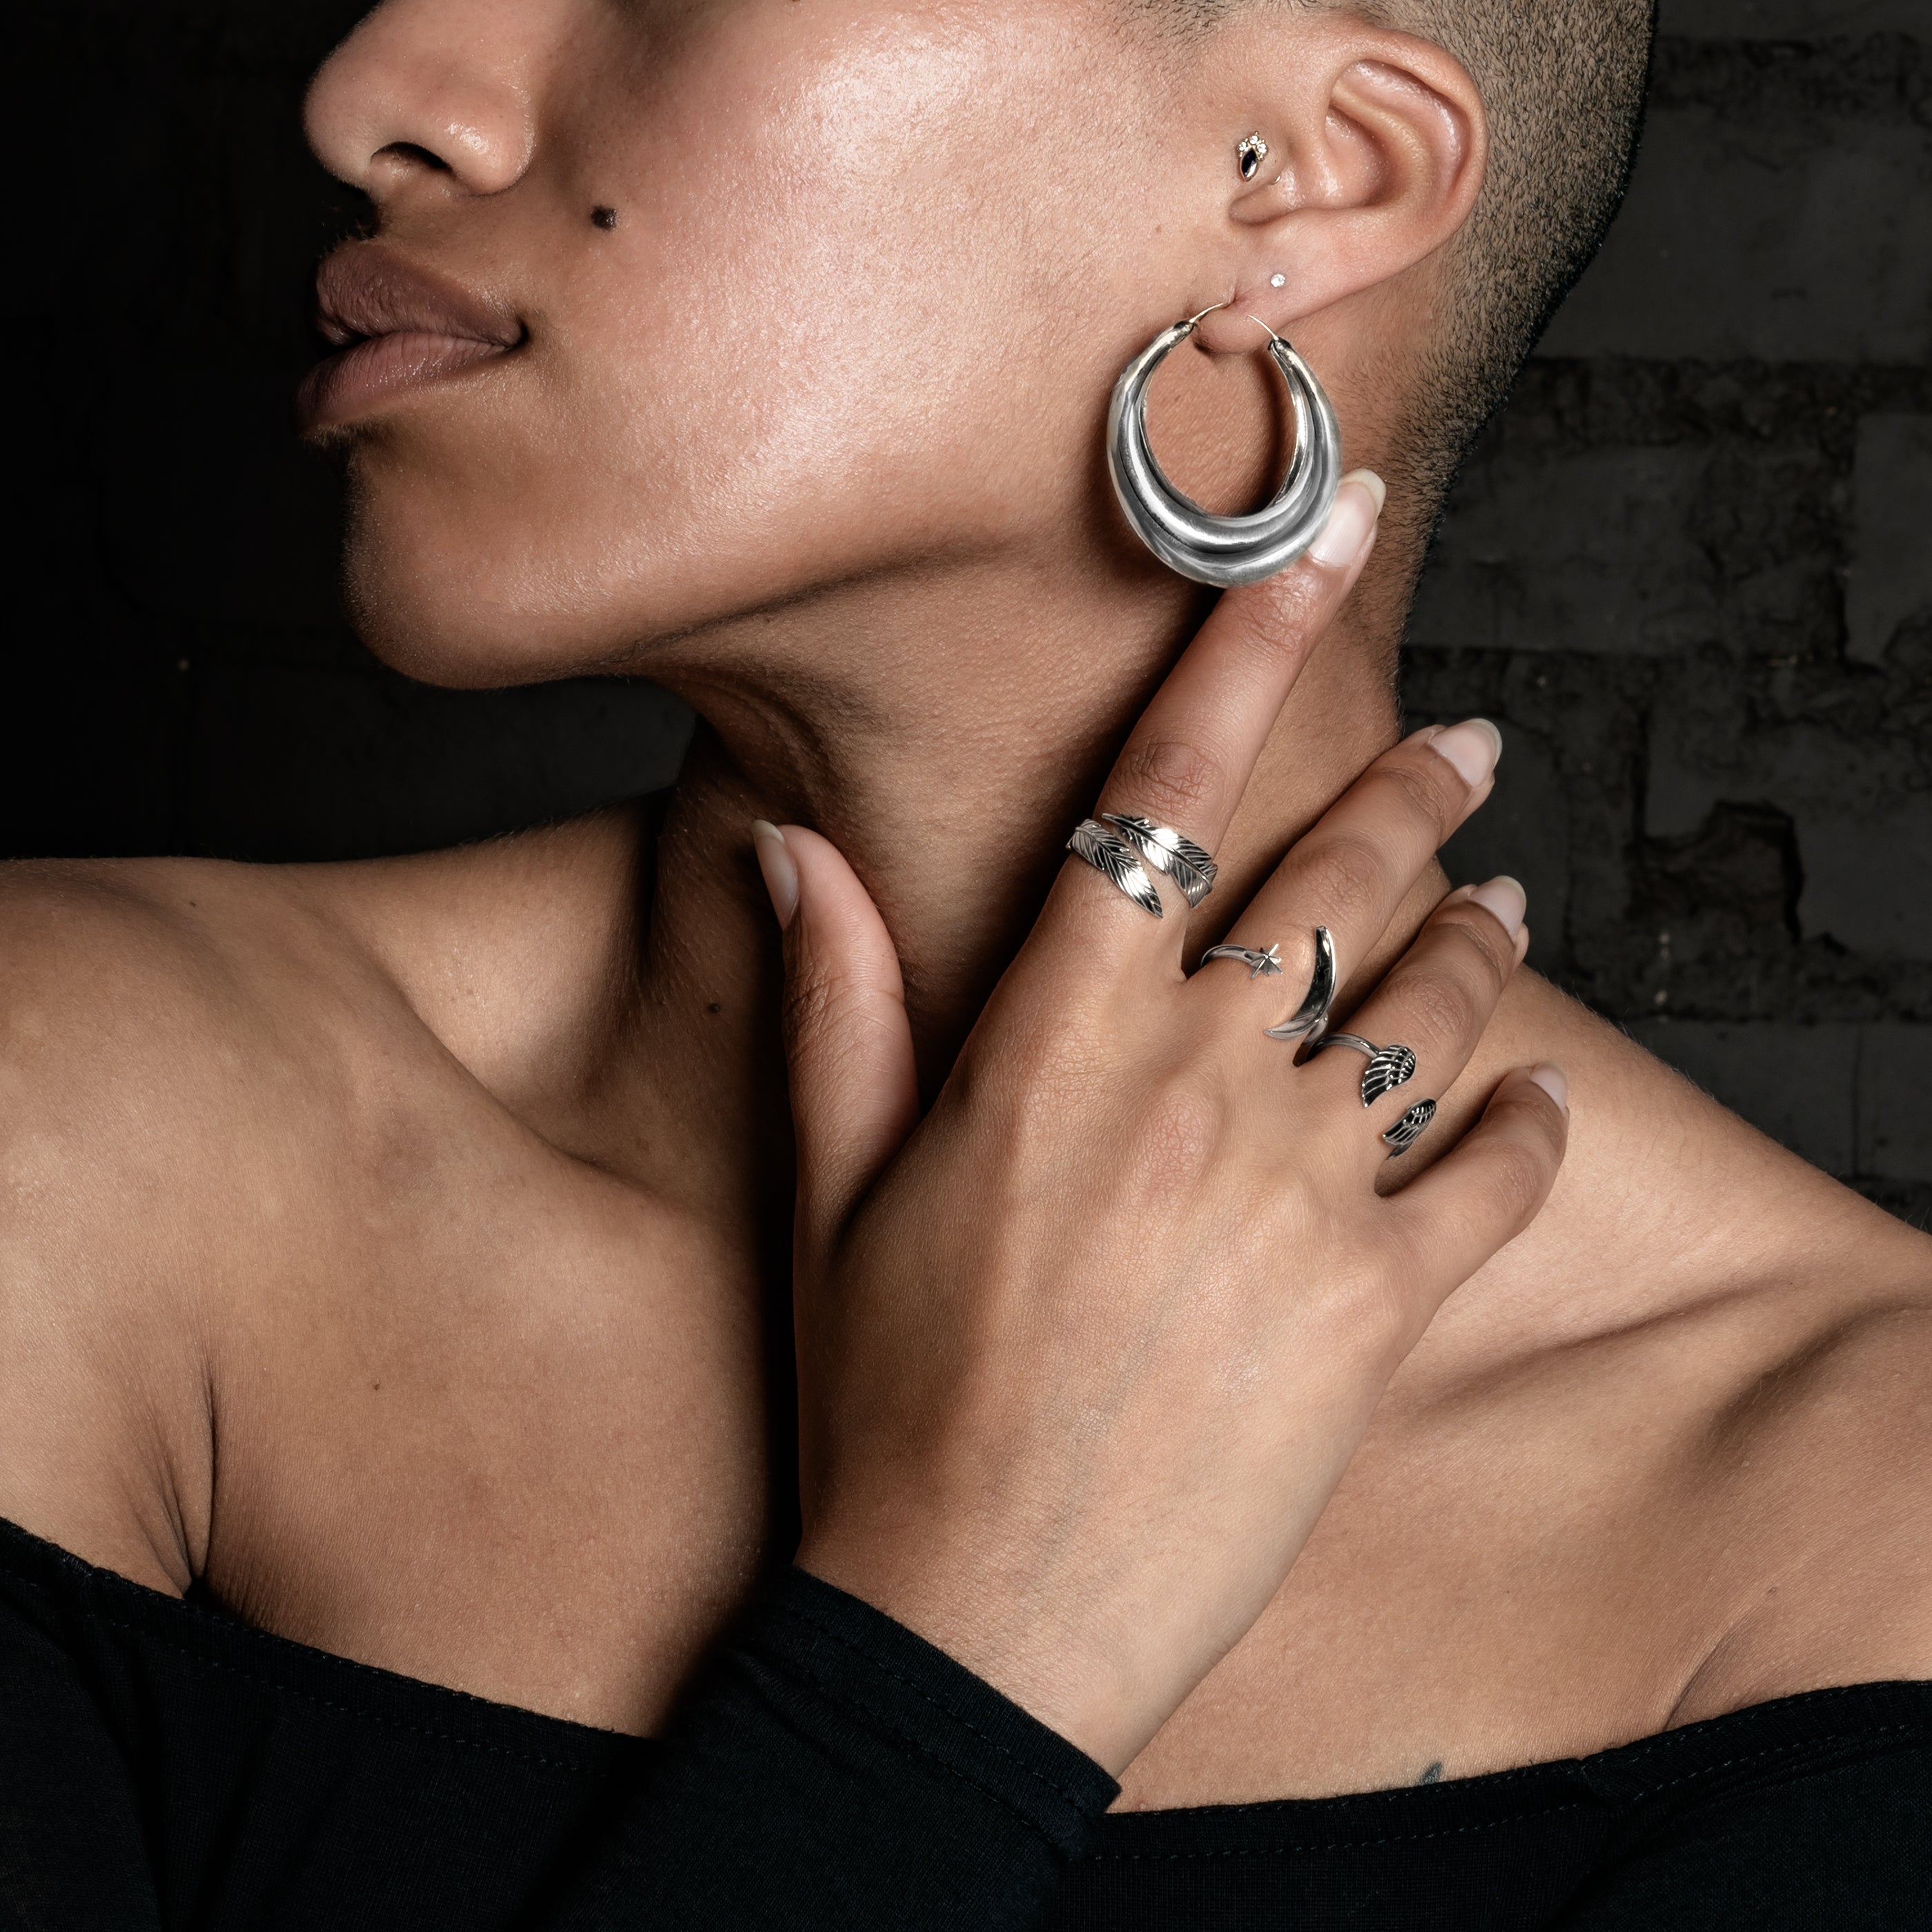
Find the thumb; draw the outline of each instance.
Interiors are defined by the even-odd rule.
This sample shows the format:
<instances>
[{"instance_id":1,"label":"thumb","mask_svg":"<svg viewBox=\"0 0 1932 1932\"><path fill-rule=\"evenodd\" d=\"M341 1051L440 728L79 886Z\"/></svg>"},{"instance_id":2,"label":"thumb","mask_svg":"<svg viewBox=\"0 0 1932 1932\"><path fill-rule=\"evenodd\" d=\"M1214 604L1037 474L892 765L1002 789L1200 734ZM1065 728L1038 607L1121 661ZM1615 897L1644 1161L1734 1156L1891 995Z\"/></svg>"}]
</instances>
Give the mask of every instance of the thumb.
<instances>
[{"instance_id":1,"label":"thumb","mask_svg":"<svg viewBox=\"0 0 1932 1932\"><path fill-rule=\"evenodd\" d=\"M866 1188L905 1140L918 1120L917 1080L901 971L892 939L868 894L839 851L819 834L794 825L779 829L760 820L753 826L756 853L784 934L786 979L784 1030L798 1159L798 1234L803 1252L822 1254Z\"/></svg>"}]
</instances>

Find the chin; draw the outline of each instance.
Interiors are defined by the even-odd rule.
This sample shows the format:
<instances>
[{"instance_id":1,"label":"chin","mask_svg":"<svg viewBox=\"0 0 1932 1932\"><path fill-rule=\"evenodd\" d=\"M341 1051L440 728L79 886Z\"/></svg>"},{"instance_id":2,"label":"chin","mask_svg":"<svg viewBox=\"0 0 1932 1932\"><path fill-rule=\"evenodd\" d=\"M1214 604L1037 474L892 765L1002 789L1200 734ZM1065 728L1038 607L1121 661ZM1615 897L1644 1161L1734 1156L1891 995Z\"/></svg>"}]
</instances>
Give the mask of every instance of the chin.
<instances>
[{"instance_id":1,"label":"chin","mask_svg":"<svg viewBox=\"0 0 1932 1932\"><path fill-rule=\"evenodd\" d=\"M400 475L366 448L352 453L344 566L344 598L358 635L380 662L421 682L452 688L498 688L597 673L637 671L654 638L703 620L659 559L614 553L610 535L559 530L514 500L490 502L418 475Z\"/></svg>"},{"instance_id":2,"label":"chin","mask_svg":"<svg viewBox=\"0 0 1932 1932\"><path fill-rule=\"evenodd\" d=\"M412 540L412 534L358 512L352 517L344 556L344 595L355 630L375 657L392 668L424 682L454 688L498 688L568 676L582 668L576 639L550 615L547 624L508 594L495 572L448 546Z\"/></svg>"},{"instance_id":3,"label":"chin","mask_svg":"<svg viewBox=\"0 0 1932 1932\"><path fill-rule=\"evenodd\" d=\"M550 463L544 439L454 433L432 438L400 423L346 439L350 505L344 557L344 597L358 636L385 664L422 682L452 688L496 688L590 674L666 676L758 646L762 628L741 629L733 621L944 557L963 519L944 504L921 516L916 472L841 501L839 476L791 478L756 502L733 478L707 492L647 466L599 464L589 449L570 464ZM854 465L874 479L883 463ZM898 521L881 513L880 500L896 507Z\"/></svg>"}]
</instances>

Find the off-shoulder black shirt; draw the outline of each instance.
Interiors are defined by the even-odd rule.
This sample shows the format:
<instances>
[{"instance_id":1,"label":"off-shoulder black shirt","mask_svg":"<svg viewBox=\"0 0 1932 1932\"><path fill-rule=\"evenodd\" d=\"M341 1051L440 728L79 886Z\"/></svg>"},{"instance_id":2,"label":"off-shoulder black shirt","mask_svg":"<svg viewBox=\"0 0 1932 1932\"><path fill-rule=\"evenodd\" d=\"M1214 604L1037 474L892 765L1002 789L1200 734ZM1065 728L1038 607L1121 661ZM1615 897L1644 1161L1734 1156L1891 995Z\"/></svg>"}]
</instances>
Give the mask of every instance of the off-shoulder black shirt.
<instances>
[{"instance_id":1,"label":"off-shoulder black shirt","mask_svg":"<svg viewBox=\"0 0 1932 1932\"><path fill-rule=\"evenodd\" d=\"M603 1928L1106 1932L1898 1932L1932 1926L1932 1684L1876 1683L1794 1696L1580 1759L1389 1792L1108 1816L1114 1783L1082 1754L930 1645L864 1604L796 1571L777 1578L724 1646L662 1739L638 1741L500 1706L332 1657L131 1583L0 1522L0 1924L12 1932L336 1928L580 1932Z\"/></svg>"}]
</instances>

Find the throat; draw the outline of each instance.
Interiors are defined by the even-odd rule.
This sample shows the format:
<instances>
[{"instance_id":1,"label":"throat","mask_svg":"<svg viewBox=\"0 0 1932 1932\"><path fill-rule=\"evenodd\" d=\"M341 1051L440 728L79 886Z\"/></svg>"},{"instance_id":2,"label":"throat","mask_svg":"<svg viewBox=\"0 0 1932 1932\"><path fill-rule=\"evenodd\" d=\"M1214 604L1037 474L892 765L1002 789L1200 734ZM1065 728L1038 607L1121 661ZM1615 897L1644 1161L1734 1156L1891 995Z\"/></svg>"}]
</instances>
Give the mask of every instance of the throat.
<instances>
[{"instance_id":1,"label":"throat","mask_svg":"<svg viewBox=\"0 0 1932 1932\"><path fill-rule=\"evenodd\" d=\"M653 670L691 701L706 722L680 784L680 813L708 851L747 850L752 816L810 826L838 847L872 896L898 947L925 1090L935 1091L999 976L1024 941L1062 862L1069 832L1088 813L1132 725L1212 605L1195 588L1166 575L1124 583L1118 573L1014 568L825 599L758 626L755 642L707 634L707 663ZM1219 936L1293 841L1399 734L1392 675L1398 626L1378 586L1368 584L1316 649L1279 721L1217 857L1221 878L1190 926L1190 956Z\"/></svg>"}]
</instances>

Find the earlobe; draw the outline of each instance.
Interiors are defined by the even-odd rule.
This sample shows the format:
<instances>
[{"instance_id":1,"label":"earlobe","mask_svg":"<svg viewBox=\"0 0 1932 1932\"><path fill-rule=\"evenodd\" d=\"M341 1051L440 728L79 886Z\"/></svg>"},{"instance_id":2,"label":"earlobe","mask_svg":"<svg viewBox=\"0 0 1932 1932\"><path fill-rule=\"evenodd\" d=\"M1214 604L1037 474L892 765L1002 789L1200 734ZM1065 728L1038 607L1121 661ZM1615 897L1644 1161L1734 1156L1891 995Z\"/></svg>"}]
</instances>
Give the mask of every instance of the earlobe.
<instances>
[{"instance_id":1,"label":"earlobe","mask_svg":"<svg viewBox=\"0 0 1932 1932\"><path fill-rule=\"evenodd\" d=\"M1294 35L1293 61L1283 60L1265 164L1252 184L1234 179L1225 211L1232 273L1221 280L1236 311L1246 310L1282 334L1309 316L1389 282L1436 252L1466 222L1482 184L1486 129L1480 96L1466 69L1442 47L1411 36L1377 32L1336 15L1323 33ZM1252 350L1253 329L1229 314L1213 316L1199 332L1203 346L1219 353ZM1309 40L1328 43L1311 62Z\"/></svg>"}]
</instances>

